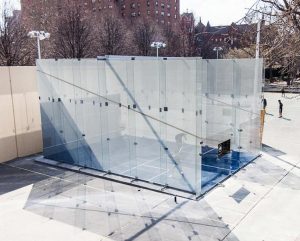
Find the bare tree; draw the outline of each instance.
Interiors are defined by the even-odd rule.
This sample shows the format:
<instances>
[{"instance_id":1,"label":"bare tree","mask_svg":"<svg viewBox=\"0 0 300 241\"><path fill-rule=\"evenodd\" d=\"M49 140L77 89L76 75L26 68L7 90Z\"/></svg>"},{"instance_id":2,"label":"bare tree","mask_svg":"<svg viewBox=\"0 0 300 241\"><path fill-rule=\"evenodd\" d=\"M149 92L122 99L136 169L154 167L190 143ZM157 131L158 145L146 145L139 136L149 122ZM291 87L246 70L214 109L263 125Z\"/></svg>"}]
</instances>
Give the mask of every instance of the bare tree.
<instances>
[{"instance_id":1,"label":"bare tree","mask_svg":"<svg viewBox=\"0 0 300 241\"><path fill-rule=\"evenodd\" d=\"M12 10L9 6L9 4L5 3L1 14L0 27L0 65L5 66L26 65L30 64L32 58L31 57L30 41L28 37L27 38L27 33L25 29L22 25L17 16L11 16Z\"/></svg>"},{"instance_id":2,"label":"bare tree","mask_svg":"<svg viewBox=\"0 0 300 241\"><path fill-rule=\"evenodd\" d=\"M283 1L275 0L261 0L261 2L265 4L263 9L261 9L261 12L265 15L273 17L283 22L295 31L299 33L300 31L300 1L298 0L281 0Z\"/></svg>"},{"instance_id":3,"label":"bare tree","mask_svg":"<svg viewBox=\"0 0 300 241\"><path fill-rule=\"evenodd\" d=\"M267 67L278 66L282 66L282 74L287 73L292 79L300 72L299 67L297 63L299 62L300 50L300 0L260 0L260 6L249 12L246 18L252 20L254 14L257 20L257 15L264 18L264 23L262 27L261 50L262 48L261 55L265 58Z\"/></svg>"},{"instance_id":4,"label":"bare tree","mask_svg":"<svg viewBox=\"0 0 300 241\"><path fill-rule=\"evenodd\" d=\"M129 32L127 31L125 26L123 22L117 16L113 15L108 15L104 16L101 22L99 33L99 39L100 49L101 53L109 55L123 55L121 54L127 53L126 52L128 48L128 44Z\"/></svg>"},{"instance_id":5,"label":"bare tree","mask_svg":"<svg viewBox=\"0 0 300 241\"><path fill-rule=\"evenodd\" d=\"M60 17L57 23L57 28L54 46L54 53L56 57L71 58L77 58L96 57L94 41L95 39L93 31L91 24L88 20L84 18L80 6L74 6L69 6L65 8L64 15Z\"/></svg>"},{"instance_id":6,"label":"bare tree","mask_svg":"<svg viewBox=\"0 0 300 241\"><path fill-rule=\"evenodd\" d=\"M180 39L180 33L174 29L170 26L168 26L163 29L163 35L165 40L166 46L166 48L163 53L167 56L180 56L181 52L180 49L181 47L179 39Z\"/></svg>"},{"instance_id":7,"label":"bare tree","mask_svg":"<svg viewBox=\"0 0 300 241\"><path fill-rule=\"evenodd\" d=\"M134 37L133 41L135 44L139 55L147 56L151 55L152 50L151 49L151 44L155 39L158 33L157 29L153 22L152 22L148 20L144 20L135 26L134 33Z\"/></svg>"}]
</instances>

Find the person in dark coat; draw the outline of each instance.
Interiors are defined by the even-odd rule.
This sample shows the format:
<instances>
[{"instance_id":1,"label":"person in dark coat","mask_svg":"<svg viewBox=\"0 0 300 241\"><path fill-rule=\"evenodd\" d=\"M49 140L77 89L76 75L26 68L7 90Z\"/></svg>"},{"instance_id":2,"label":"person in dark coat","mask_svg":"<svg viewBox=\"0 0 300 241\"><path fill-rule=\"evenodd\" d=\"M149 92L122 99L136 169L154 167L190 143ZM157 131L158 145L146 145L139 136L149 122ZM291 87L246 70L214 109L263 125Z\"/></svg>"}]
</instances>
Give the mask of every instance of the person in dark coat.
<instances>
[{"instance_id":1,"label":"person in dark coat","mask_svg":"<svg viewBox=\"0 0 300 241\"><path fill-rule=\"evenodd\" d=\"M263 108L266 112L267 102L267 101L264 97L262 101L263 103Z\"/></svg>"},{"instance_id":2,"label":"person in dark coat","mask_svg":"<svg viewBox=\"0 0 300 241\"><path fill-rule=\"evenodd\" d=\"M282 100L278 100L279 104L279 118L282 118L283 105L281 101Z\"/></svg>"}]
</instances>

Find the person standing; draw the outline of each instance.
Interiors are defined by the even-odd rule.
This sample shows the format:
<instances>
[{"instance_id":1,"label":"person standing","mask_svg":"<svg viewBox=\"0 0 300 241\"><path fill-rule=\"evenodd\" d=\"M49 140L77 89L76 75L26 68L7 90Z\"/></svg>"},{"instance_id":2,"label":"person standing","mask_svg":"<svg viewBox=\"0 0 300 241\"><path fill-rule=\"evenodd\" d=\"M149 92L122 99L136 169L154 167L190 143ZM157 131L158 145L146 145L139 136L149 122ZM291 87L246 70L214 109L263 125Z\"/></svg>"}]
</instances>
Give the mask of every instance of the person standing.
<instances>
[{"instance_id":1,"label":"person standing","mask_svg":"<svg viewBox=\"0 0 300 241\"><path fill-rule=\"evenodd\" d=\"M282 118L283 104L280 99L279 101L278 99L279 105L279 118Z\"/></svg>"},{"instance_id":2,"label":"person standing","mask_svg":"<svg viewBox=\"0 0 300 241\"><path fill-rule=\"evenodd\" d=\"M281 90L282 96L283 97L285 97L285 90L283 86Z\"/></svg>"},{"instance_id":3,"label":"person standing","mask_svg":"<svg viewBox=\"0 0 300 241\"><path fill-rule=\"evenodd\" d=\"M174 165L172 169L171 170L171 175L170 173L169 177L172 177L174 173L175 170L180 171L180 173L183 177L184 173L182 169L181 162L181 157L180 157L184 142L184 139L187 140L186 134L184 133L180 133L175 136L176 146L176 150L173 154L174 160Z\"/></svg>"},{"instance_id":4,"label":"person standing","mask_svg":"<svg viewBox=\"0 0 300 241\"><path fill-rule=\"evenodd\" d=\"M262 101L263 103L263 107L264 111L266 111L267 103L266 97L265 99L264 97Z\"/></svg>"}]
</instances>

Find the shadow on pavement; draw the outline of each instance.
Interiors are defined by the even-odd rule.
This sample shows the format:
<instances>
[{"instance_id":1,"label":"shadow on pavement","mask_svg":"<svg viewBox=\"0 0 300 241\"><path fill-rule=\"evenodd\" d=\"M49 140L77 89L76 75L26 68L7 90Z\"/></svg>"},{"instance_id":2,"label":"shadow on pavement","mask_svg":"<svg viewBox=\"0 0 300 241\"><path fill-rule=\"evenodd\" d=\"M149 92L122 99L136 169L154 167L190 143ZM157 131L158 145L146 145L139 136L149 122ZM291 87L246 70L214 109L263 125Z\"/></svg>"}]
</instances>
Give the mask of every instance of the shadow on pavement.
<instances>
[{"instance_id":1,"label":"shadow on pavement","mask_svg":"<svg viewBox=\"0 0 300 241\"><path fill-rule=\"evenodd\" d=\"M291 121L291 119L284 117L281 118L288 121Z\"/></svg>"},{"instance_id":2,"label":"shadow on pavement","mask_svg":"<svg viewBox=\"0 0 300 241\"><path fill-rule=\"evenodd\" d=\"M32 160L16 160L6 165L0 165L1 178L1 186L0 193L8 192L27 185L34 184L24 207L25 210L49 219L65 223L90 232L116 240L147 240L145 241L164 240L169 236L173 241L192 240L221 240L231 232L230 228L220 218L204 199L196 201L180 198L177 205L169 195L162 194L101 179L36 163ZM239 241L232 233L229 241ZM9 190L3 187L13 185ZM190 214L196 212L197 216Z\"/></svg>"}]
</instances>

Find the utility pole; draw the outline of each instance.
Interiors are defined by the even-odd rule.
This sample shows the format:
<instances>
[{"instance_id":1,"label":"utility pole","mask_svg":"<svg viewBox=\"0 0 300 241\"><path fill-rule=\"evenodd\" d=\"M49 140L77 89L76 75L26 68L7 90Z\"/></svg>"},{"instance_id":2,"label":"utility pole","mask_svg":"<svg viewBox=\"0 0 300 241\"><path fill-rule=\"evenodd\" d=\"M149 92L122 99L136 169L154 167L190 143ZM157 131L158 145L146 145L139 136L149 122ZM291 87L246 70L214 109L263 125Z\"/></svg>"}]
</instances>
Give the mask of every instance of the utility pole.
<instances>
[{"instance_id":1,"label":"utility pole","mask_svg":"<svg viewBox=\"0 0 300 241\"><path fill-rule=\"evenodd\" d=\"M152 48L156 48L156 53L157 59L159 56L159 49L161 48L165 48L166 46L166 44L162 42L153 42L151 45Z\"/></svg>"},{"instance_id":2,"label":"utility pole","mask_svg":"<svg viewBox=\"0 0 300 241\"><path fill-rule=\"evenodd\" d=\"M222 51L224 49L221 47L216 47L212 50L215 51L217 54L217 59L219 59L219 51Z\"/></svg>"},{"instance_id":3,"label":"utility pole","mask_svg":"<svg viewBox=\"0 0 300 241\"><path fill-rule=\"evenodd\" d=\"M44 40L45 39L49 39L50 37L50 33L48 33L44 31L31 31L28 33L28 37L33 38L37 38L37 43L38 55L38 59L41 59L41 54L40 41Z\"/></svg>"},{"instance_id":4,"label":"utility pole","mask_svg":"<svg viewBox=\"0 0 300 241\"><path fill-rule=\"evenodd\" d=\"M256 59L259 59L260 55L260 45L261 29L261 25L262 21L260 18L257 24L257 31L256 46Z\"/></svg>"},{"instance_id":5,"label":"utility pole","mask_svg":"<svg viewBox=\"0 0 300 241\"><path fill-rule=\"evenodd\" d=\"M41 59L41 53L40 42L40 38L37 38L37 42L38 54L38 59Z\"/></svg>"}]
</instances>

